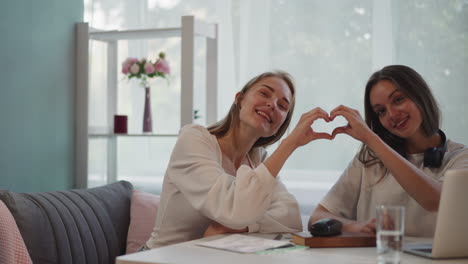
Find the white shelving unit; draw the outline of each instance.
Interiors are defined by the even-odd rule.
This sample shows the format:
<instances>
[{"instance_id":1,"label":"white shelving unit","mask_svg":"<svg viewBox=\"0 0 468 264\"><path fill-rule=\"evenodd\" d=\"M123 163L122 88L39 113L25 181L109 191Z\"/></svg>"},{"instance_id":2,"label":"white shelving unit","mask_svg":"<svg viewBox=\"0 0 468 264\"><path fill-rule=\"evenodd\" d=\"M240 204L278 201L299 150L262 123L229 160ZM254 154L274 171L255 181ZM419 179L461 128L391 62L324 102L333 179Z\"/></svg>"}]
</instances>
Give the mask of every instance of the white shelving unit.
<instances>
[{"instance_id":1,"label":"white shelving unit","mask_svg":"<svg viewBox=\"0 0 468 264\"><path fill-rule=\"evenodd\" d=\"M87 23L77 23L76 28L76 95L75 160L75 188L88 188L88 177L89 173L88 164L89 160L88 153L89 138L108 138L107 161L107 183L117 181L117 158L118 150L117 137L172 137L177 135L163 134L113 134L113 117L117 112L118 93L116 88L118 79L117 68L120 64L117 60L118 41L122 40L143 39L152 39L174 37L181 37L181 86L180 109L180 126L193 123L194 103L194 61L195 39L200 37L206 39L206 104L205 114L207 124L214 123L217 119L217 69L218 31L217 24L208 23L198 20L193 16L182 16L180 28L171 28L149 29L118 31L104 31L90 28ZM89 47L91 39L105 43L107 47L107 96L108 100L107 109L107 126L96 129L91 128L88 121L89 111L89 92L92 88L89 84Z\"/></svg>"}]
</instances>

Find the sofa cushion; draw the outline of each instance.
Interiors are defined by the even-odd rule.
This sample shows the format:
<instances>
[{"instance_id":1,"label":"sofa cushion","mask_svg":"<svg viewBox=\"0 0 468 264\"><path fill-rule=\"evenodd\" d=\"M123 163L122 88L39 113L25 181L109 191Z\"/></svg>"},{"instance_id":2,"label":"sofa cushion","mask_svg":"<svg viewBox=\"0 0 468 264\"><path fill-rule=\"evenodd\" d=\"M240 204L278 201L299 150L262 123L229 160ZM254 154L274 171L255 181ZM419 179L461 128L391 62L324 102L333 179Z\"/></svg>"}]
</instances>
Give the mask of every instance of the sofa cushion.
<instances>
[{"instance_id":1,"label":"sofa cushion","mask_svg":"<svg viewBox=\"0 0 468 264\"><path fill-rule=\"evenodd\" d=\"M14 217L33 262L34 263L114 263L115 257L125 253L127 232L128 232L131 196L133 187L129 182L122 181L96 188L49 192L29 193L17 193L6 191L0 191L0 198L7 206Z\"/></svg>"},{"instance_id":2,"label":"sofa cushion","mask_svg":"<svg viewBox=\"0 0 468 264\"><path fill-rule=\"evenodd\" d=\"M160 199L159 195L153 194L139 190L134 190L133 192L131 204L130 223L128 234L127 243L127 248L126 252L127 254L136 252L142 245L146 243L150 236L154 226Z\"/></svg>"},{"instance_id":3,"label":"sofa cushion","mask_svg":"<svg viewBox=\"0 0 468 264\"><path fill-rule=\"evenodd\" d=\"M14 219L11 213L4 203L0 199L0 263L30 264L32 262L18 228Z\"/></svg>"}]
</instances>

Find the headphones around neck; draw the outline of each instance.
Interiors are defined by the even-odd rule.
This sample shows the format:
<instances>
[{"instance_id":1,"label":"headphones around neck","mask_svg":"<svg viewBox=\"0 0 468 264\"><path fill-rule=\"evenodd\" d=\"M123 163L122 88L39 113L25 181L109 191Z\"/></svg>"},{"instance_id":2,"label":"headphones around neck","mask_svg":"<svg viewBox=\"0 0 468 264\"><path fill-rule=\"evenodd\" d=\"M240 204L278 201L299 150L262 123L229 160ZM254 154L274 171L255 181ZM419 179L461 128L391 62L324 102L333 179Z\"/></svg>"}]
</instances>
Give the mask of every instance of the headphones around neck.
<instances>
[{"instance_id":1,"label":"headphones around neck","mask_svg":"<svg viewBox=\"0 0 468 264\"><path fill-rule=\"evenodd\" d=\"M439 129L439 135L441 136L442 146L440 147L435 147L427 149L424 153L424 167L434 168L438 168L442 165L442 161L445 153L447 151L447 147L446 136L443 131Z\"/></svg>"}]
</instances>

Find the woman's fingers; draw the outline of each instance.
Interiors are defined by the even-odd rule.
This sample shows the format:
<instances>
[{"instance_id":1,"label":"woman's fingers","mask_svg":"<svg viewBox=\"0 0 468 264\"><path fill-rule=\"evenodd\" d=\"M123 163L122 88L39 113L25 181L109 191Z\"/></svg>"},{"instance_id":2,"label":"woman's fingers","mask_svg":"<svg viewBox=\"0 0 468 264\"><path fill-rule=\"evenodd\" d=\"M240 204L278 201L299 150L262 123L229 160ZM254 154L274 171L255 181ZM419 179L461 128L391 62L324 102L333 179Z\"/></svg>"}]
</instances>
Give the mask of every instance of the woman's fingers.
<instances>
[{"instance_id":1,"label":"woman's fingers","mask_svg":"<svg viewBox=\"0 0 468 264\"><path fill-rule=\"evenodd\" d=\"M376 222L375 218L374 218L365 225L361 228L362 232L371 233L375 233L376 231Z\"/></svg>"},{"instance_id":2,"label":"woman's fingers","mask_svg":"<svg viewBox=\"0 0 468 264\"><path fill-rule=\"evenodd\" d=\"M309 142L316 139L325 139L332 140L339 134L347 134L358 140L362 140L362 135L366 133L366 129L367 127L358 110L342 105L341 105L333 109L329 114L320 107L315 108L303 114L300 119L296 127L297 131L296 135L306 136L303 139ZM322 119L327 122L333 121L338 116L342 116L348 123L346 126L338 127L333 130L331 134L315 132L311 127L315 120ZM298 139L300 141L304 143L304 140Z\"/></svg>"},{"instance_id":3,"label":"woman's fingers","mask_svg":"<svg viewBox=\"0 0 468 264\"><path fill-rule=\"evenodd\" d=\"M330 117L332 120L337 116L337 112L342 112L347 110L347 107L343 105L341 105L337 107L330 112Z\"/></svg>"},{"instance_id":4,"label":"woman's fingers","mask_svg":"<svg viewBox=\"0 0 468 264\"><path fill-rule=\"evenodd\" d=\"M313 109L308 112L304 113L301 117L301 119L306 119L313 118L313 120L315 120L319 118L322 118L327 121L330 121L330 118L328 113L321 108L319 107Z\"/></svg>"},{"instance_id":5,"label":"woman's fingers","mask_svg":"<svg viewBox=\"0 0 468 264\"><path fill-rule=\"evenodd\" d=\"M367 224L363 229L367 230L364 232L371 233L375 233L376 231L376 227L375 222L370 222L372 223Z\"/></svg>"},{"instance_id":6,"label":"woman's fingers","mask_svg":"<svg viewBox=\"0 0 468 264\"><path fill-rule=\"evenodd\" d=\"M332 138L334 138L337 136L335 135L342 134L348 134L347 131L348 126L341 126L343 127L338 127L333 130L332 133Z\"/></svg>"},{"instance_id":7,"label":"woman's fingers","mask_svg":"<svg viewBox=\"0 0 468 264\"><path fill-rule=\"evenodd\" d=\"M342 105L331 111L330 117L332 120L338 116L344 117L348 122L347 126L339 127L335 129L332 133L333 139L336 135L344 133L360 141L364 141L369 132L370 131L368 127L357 110Z\"/></svg>"},{"instance_id":8,"label":"woman's fingers","mask_svg":"<svg viewBox=\"0 0 468 264\"><path fill-rule=\"evenodd\" d=\"M341 115L337 113L343 113L358 114L360 113L356 110L352 108L342 105L341 105L337 107L330 112L330 118L333 120L336 116Z\"/></svg>"},{"instance_id":9,"label":"woman's fingers","mask_svg":"<svg viewBox=\"0 0 468 264\"><path fill-rule=\"evenodd\" d=\"M333 138L333 136L327 133L314 133L314 137L317 139L325 139L332 140Z\"/></svg>"},{"instance_id":10,"label":"woman's fingers","mask_svg":"<svg viewBox=\"0 0 468 264\"><path fill-rule=\"evenodd\" d=\"M313 123L316 120L321 118L325 120L329 120L329 117L327 113L325 112L320 111L316 111L312 110L312 111L306 113L302 115L296 127L299 128L303 127L308 128L310 128L311 131L313 131L310 127Z\"/></svg>"},{"instance_id":11,"label":"woman's fingers","mask_svg":"<svg viewBox=\"0 0 468 264\"><path fill-rule=\"evenodd\" d=\"M333 139L331 135L327 133L317 133L313 131L312 127L311 127L314 121L321 118L329 122L329 116L327 112L320 108L316 108L312 110L303 114L295 128L292 132L289 137L299 146L305 145L314 140L319 139L326 139L330 140Z\"/></svg>"},{"instance_id":12,"label":"woman's fingers","mask_svg":"<svg viewBox=\"0 0 468 264\"><path fill-rule=\"evenodd\" d=\"M328 122L331 121L329 114L327 112L320 108L316 108L316 113L318 117L322 118L326 121Z\"/></svg>"},{"instance_id":13,"label":"woman's fingers","mask_svg":"<svg viewBox=\"0 0 468 264\"><path fill-rule=\"evenodd\" d=\"M370 234L375 233L373 230L366 226L362 228L361 231L365 233L369 233Z\"/></svg>"},{"instance_id":14,"label":"woman's fingers","mask_svg":"<svg viewBox=\"0 0 468 264\"><path fill-rule=\"evenodd\" d=\"M368 228L372 229L373 232L375 232L376 228L376 218L373 218L367 226Z\"/></svg>"},{"instance_id":15,"label":"woman's fingers","mask_svg":"<svg viewBox=\"0 0 468 264\"><path fill-rule=\"evenodd\" d=\"M333 120L338 116L341 116L347 120L349 122L356 119L356 114L347 110L338 110L329 115L332 121Z\"/></svg>"}]
</instances>

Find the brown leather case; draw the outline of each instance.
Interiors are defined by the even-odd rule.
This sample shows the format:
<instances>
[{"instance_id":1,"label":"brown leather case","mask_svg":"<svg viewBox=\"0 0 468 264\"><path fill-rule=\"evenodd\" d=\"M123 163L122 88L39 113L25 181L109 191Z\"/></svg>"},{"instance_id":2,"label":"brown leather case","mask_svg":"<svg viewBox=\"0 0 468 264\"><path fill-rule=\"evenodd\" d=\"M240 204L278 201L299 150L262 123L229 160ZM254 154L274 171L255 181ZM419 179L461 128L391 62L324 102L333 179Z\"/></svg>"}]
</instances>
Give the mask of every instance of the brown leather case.
<instances>
[{"instance_id":1,"label":"brown leather case","mask_svg":"<svg viewBox=\"0 0 468 264\"><path fill-rule=\"evenodd\" d=\"M312 236L309 232L302 232L298 233L292 233L292 242L298 245L302 245L314 248L344 247L376 247L376 236L366 233L358 233L344 232L338 236L322 237L316 237Z\"/></svg>"}]
</instances>

